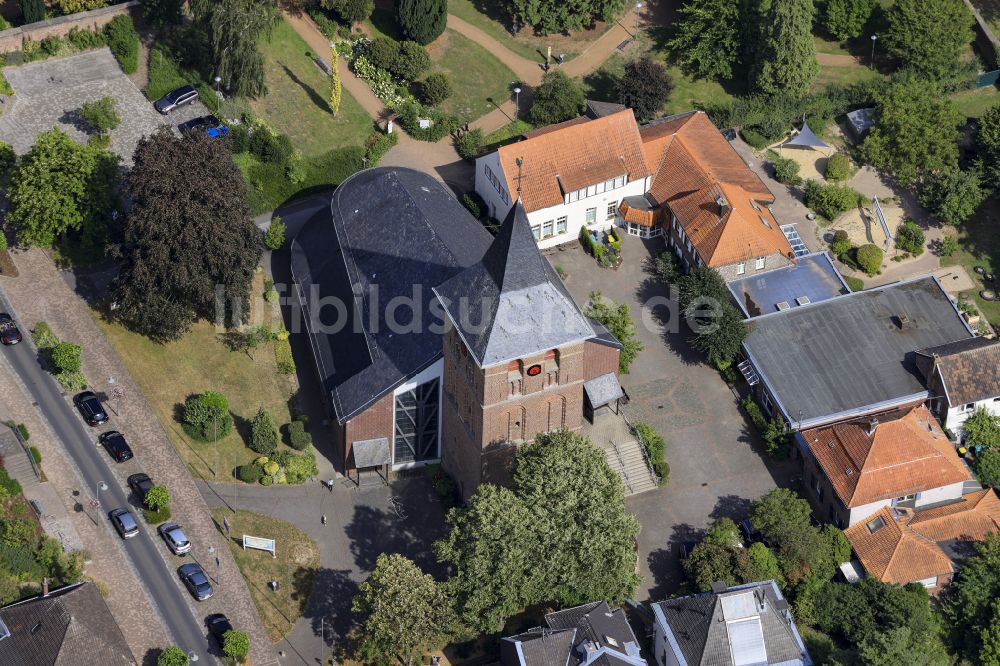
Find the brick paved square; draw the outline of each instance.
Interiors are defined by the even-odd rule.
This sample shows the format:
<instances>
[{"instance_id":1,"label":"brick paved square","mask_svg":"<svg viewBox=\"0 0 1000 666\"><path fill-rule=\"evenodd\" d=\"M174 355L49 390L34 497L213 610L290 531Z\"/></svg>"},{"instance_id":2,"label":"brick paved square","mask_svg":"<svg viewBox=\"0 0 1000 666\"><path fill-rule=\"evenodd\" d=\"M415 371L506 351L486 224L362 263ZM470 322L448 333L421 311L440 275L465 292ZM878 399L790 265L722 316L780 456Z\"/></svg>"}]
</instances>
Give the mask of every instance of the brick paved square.
<instances>
[{"instance_id":1,"label":"brick paved square","mask_svg":"<svg viewBox=\"0 0 1000 666\"><path fill-rule=\"evenodd\" d=\"M58 126L79 142L86 143L88 136L78 125L74 112L85 102L98 100L106 96L115 98L122 125L111 132L111 150L121 156L125 165L131 165L134 150L140 138L167 124L173 127L190 118L206 114L208 110L198 101L167 116L160 115L142 93L123 72L107 47L71 56L4 68L4 72L16 94L7 102L0 118L0 139L12 145L19 155L31 149L38 134Z\"/></svg>"}]
</instances>

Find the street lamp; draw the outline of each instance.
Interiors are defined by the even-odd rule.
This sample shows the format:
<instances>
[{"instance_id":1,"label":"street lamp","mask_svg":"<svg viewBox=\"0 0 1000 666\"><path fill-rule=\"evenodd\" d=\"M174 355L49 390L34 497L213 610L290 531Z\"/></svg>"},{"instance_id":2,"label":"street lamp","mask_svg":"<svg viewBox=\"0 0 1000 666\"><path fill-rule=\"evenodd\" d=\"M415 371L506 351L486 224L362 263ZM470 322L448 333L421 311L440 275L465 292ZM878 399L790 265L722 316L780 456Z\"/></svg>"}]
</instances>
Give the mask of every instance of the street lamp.
<instances>
[{"instance_id":1,"label":"street lamp","mask_svg":"<svg viewBox=\"0 0 1000 666\"><path fill-rule=\"evenodd\" d=\"M102 481L97 484L97 490L95 494L95 499L99 506L99 497L100 491L105 490L105 492L108 488L107 484Z\"/></svg>"},{"instance_id":2,"label":"street lamp","mask_svg":"<svg viewBox=\"0 0 1000 666\"><path fill-rule=\"evenodd\" d=\"M512 90L515 94L515 122L518 118L519 106L519 95L521 91L521 87L516 87Z\"/></svg>"},{"instance_id":3,"label":"street lamp","mask_svg":"<svg viewBox=\"0 0 1000 666\"><path fill-rule=\"evenodd\" d=\"M216 574L215 581L217 585L219 582L219 558L215 556L216 570ZM214 546L210 545L207 550L210 555L214 555L216 551Z\"/></svg>"},{"instance_id":4,"label":"street lamp","mask_svg":"<svg viewBox=\"0 0 1000 666\"><path fill-rule=\"evenodd\" d=\"M214 81L216 85L216 94L218 98L222 98L220 87L221 82L222 78L218 75L214 77Z\"/></svg>"},{"instance_id":5,"label":"street lamp","mask_svg":"<svg viewBox=\"0 0 1000 666\"><path fill-rule=\"evenodd\" d=\"M634 40L638 38L639 30L640 10L642 6L641 2L637 1L635 5L636 9L636 20Z\"/></svg>"},{"instance_id":6,"label":"street lamp","mask_svg":"<svg viewBox=\"0 0 1000 666\"><path fill-rule=\"evenodd\" d=\"M871 61L870 64L872 70L874 70L875 47L877 38L877 34L872 34L870 38L871 39L872 47Z\"/></svg>"}]
</instances>

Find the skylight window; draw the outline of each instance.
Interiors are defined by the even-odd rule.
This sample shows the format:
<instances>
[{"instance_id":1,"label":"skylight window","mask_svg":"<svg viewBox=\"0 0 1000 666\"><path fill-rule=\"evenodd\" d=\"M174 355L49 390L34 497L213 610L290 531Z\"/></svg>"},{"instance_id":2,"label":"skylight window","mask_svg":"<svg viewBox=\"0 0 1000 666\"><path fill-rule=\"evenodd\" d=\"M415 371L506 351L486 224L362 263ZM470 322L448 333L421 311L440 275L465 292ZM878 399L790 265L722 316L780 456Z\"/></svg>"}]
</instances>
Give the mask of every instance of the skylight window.
<instances>
[{"instance_id":1,"label":"skylight window","mask_svg":"<svg viewBox=\"0 0 1000 666\"><path fill-rule=\"evenodd\" d=\"M883 517L879 516L865 524L871 534L873 534L884 527L886 523Z\"/></svg>"},{"instance_id":2,"label":"skylight window","mask_svg":"<svg viewBox=\"0 0 1000 666\"><path fill-rule=\"evenodd\" d=\"M728 622L727 627L732 658L734 666L749 666L757 664L767 664L768 662L760 618L756 616L746 619Z\"/></svg>"},{"instance_id":3,"label":"skylight window","mask_svg":"<svg viewBox=\"0 0 1000 666\"><path fill-rule=\"evenodd\" d=\"M771 224L770 223L767 219L760 215L758 215L758 216L760 220L767 228L771 228Z\"/></svg>"}]
</instances>

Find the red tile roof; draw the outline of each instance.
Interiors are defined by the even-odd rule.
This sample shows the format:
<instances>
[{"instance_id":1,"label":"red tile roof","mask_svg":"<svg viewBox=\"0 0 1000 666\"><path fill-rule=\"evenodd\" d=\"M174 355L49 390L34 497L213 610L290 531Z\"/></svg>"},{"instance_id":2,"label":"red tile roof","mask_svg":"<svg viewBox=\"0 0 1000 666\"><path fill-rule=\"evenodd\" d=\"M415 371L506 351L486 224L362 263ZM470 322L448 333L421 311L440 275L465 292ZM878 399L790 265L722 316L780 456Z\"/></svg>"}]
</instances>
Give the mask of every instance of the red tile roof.
<instances>
[{"instance_id":1,"label":"red tile roof","mask_svg":"<svg viewBox=\"0 0 1000 666\"><path fill-rule=\"evenodd\" d=\"M517 191L517 159L522 159L521 200L527 213L564 203L564 194L626 174L630 182L649 176L638 128L631 110L627 109L598 119L584 120L576 119L530 133L526 139L497 149L498 155L507 183L508 190L513 193Z\"/></svg>"},{"instance_id":2,"label":"red tile roof","mask_svg":"<svg viewBox=\"0 0 1000 666\"><path fill-rule=\"evenodd\" d=\"M718 267L776 253L793 260L794 254L778 223L763 204L774 202L773 195L703 112L693 112L654 123L640 129L647 166L653 176L650 193L657 202L668 205L706 265ZM718 203L721 195L727 204L723 208Z\"/></svg>"},{"instance_id":3,"label":"red tile roof","mask_svg":"<svg viewBox=\"0 0 1000 666\"><path fill-rule=\"evenodd\" d=\"M939 544L944 542L982 540L986 535L1000 530L1000 501L992 489L985 489L965 496L959 501L921 511L893 510L887 507L850 527L844 532L868 574L885 582L902 584L952 573L954 566L950 557ZM868 526L871 521L880 519L884 525L873 532Z\"/></svg>"},{"instance_id":4,"label":"red tile roof","mask_svg":"<svg viewBox=\"0 0 1000 666\"><path fill-rule=\"evenodd\" d=\"M869 435L871 416L804 431L802 436L842 502L846 507L855 507L961 482L972 478L951 444L925 406L920 405L875 415L879 422L873 433Z\"/></svg>"}]
</instances>

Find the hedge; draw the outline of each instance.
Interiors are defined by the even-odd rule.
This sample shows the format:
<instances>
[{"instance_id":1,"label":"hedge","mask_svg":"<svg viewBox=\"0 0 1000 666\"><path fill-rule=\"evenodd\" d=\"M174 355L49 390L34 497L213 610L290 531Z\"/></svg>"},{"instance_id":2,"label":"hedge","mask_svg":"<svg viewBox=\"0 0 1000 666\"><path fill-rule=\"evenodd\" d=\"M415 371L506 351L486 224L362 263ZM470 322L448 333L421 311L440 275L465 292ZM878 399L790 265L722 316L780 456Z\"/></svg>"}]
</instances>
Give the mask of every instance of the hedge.
<instances>
[{"instance_id":1,"label":"hedge","mask_svg":"<svg viewBox=\"0 0 1000 666\"><path fill-rule=\"evenodd\" d=\"M274 350L278 372L281 374L294 374L296 369L289 340L276 340Z\"/></svg>"},{"instance_id":2,"label":"hedge","mask_svg":"<svg viewBox=\"0 0 1000 666\"><path fill-rule=\"evenodd\" d=\"M863 291L864 289L864 282L859 278L851 276L844 276L845 281L852 292Z\"/></svg>"},{"instance_id":3,"label":"hedge","mask_svg":"<svg viewBox=\"0 0 1000 666\"><path fill-rule=\"evenodd\" d=\"M372 167L376 166L387 152L398 143L398 133L389 134L379 131L375 131L367 138L366 145L365 156L367 159L367 166Z\"/></svg>"},{"instance_id":4,"label":"hedge","mask_svg":"<svg viewBox=\"0 0 1000 666\"><path fill-rule=\"evenodd\" d=\"M42 460L42 456L38 448L32 445L29 450L34 461L36 465L41 464Z\"/></svg>"},{"instance_id":5,"label":"hedge","mask_svg":"<svg viewBox=\"0 0 1000 666\"><path fill-rule=\"evenodd\" d=\"M409 135L418 140L436 142L455 131L461 126L461 121L455 116L443 113L435 109L425 107L414 101L404 102L398 109L400 124ZM429 119L431 123L429 128L421 128L418 121L422 118Z\"/></svg>"},{"instance_id":6,"label":"hedge","mask_svg":"<svg viewBox=\"0 0 1000 666\"><path fill-rule=\"evenodd\" d=\"M484 134L481 129L477 128L461 134L455 138L454 143L457 152L464 160L473 161L482 153L485 140Z\"/></svg>"},{"instance_id":7,"label":"hedge","mask_svg":"<svg viewBox=\"0 0 1000 666\"><path fill-rule=\"evenodd\" d=\"M644 422L637 422L633 427L636 434L646 451L650 461L656 473L660 478L659 485L663 486L667 483L669 476L669 466L665 460L665 439L651 426Z\"/></svg>"},{"instance_id":8,"label":"hedge","mask_svg":"<svg viewBox=\"0 0 1000 666\"><path fill-rule=\"evenodd\" d=\"M606 247L602 244L597 243L594 241L590 231L587 227L581 227L579 239L585 250L599 261L606 250Z\"/></svg>"}]
</instances>

